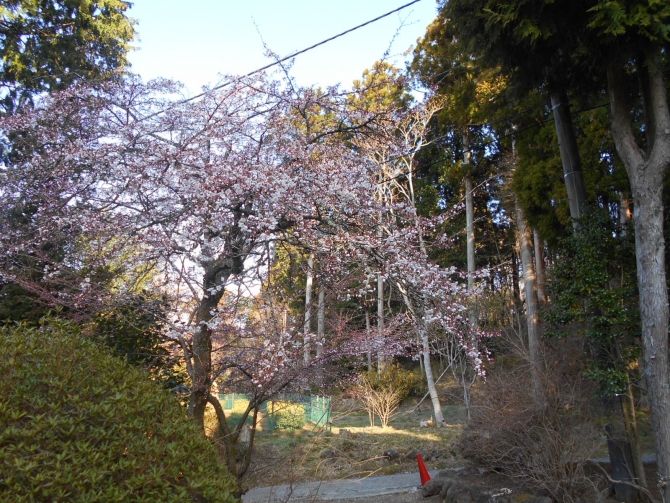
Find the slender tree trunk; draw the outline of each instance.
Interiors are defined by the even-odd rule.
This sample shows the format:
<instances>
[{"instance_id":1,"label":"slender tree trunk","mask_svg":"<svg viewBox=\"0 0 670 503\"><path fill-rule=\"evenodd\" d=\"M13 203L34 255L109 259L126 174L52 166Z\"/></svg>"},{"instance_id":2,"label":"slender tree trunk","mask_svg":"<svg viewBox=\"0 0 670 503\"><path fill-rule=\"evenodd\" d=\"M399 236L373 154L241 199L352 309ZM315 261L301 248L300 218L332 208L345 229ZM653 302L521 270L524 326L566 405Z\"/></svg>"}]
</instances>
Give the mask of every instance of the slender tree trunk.
<instances>
[{"instance_id":1,"label":"slender tree trunk","mask_svg":"<svg viewBox=\"0 0 670 503\"><path fill-rule=\"evenodd\" d=\"M314 255L310 254L308 259L306 280L305 303L304 328L304 337L303 356L305 364L309 364L311 360L311 345L310 341L311 327L311 297L313 282L313 275Z\"/></svg>"},{"instance_id":2,"label":"slender tree trunk","mask_svg":"<svg viewBox=\"0 0 670 503\"><path fill-rule=\"evenodd\" d=\"M519 235L520 250L523 272L525 300L526 300L526 313L528 342L531 370L531 376L534 395L538 401L542 400L542 395L540 377L541 360L540 359L540 325L537 305L536 282L536 277L533 262L531 236L530 229L527 227L523 211L517 202L517 224Z\"/></svg>"},{"instance_id":3,"label":"slender tree trunk","mask_svg":"<svg viewBox=\"0 0 670 503\"><path fill-rule=\"evenodd\" d=\"M565 181L569 202L571 217L575 219L579 218L587 207L587 199L580 158L574 129L572 121L569 102L564 88L560 86L554 89L550 96L564 174Z\"/></svg>"},{"instance_id":4,"label":"slender tree trunk","mask_svg":"<svg viewBox=\"0 0 670 503\"><path fill-rule=\"evenodd\" d=\"M463 164L465 165L466 173L464 181L465 189L465 217L466 227L467 249L468 283L468 292L473 293L475 286L475 273L476 269L475 258L475 209L474 196L472 184L472 174L469 170L471 157L470 148L470 129L466 125L463 135ZM477 315L475 307L472 303L468 312L470 323L470 330L475 331L477 326Z\"/></svg>"},{"instance_id":5,"label":"slender tree trunk","mask_svg":"<svg viewBox=\"0 0 670 503\"><path fill-rule=\"evenodd\" d=\"M425 376L425 371L424 367L423 358L421 357L419 358L420 370L420 374L421 376ZM421 340L419 337L417 342L421 342Z\"/></svg>"},{"instance_id":6,"label":"slender tree trunk","mask_svg":"<svg viewBox=\"0 0 670 503\"><path fill-rule=\"evenodd\" d=\"M368 311L366 309L365 316L366 325L367 343L368 348L367 355L367 360L368 372L372 372L372 350L371 331L370 316Z\"/></svg>"},{"instance_id":7,"label":"slender tree trunk","mask_svg":"<svg viewBox=\"0 0 670 503\"><path fill-rule=\"evenodd\" d=\"M627 105L622 62L613 57L608 70L608 87L610 98L613 134L618 152L627 170L633 196L636 256L644 359L649 395L658 473L662 493L666 501L670 501L670 378L668 366L668 299L665 266L665 247L663 231L663 202L662 193L664 176L670 166L670 117L663 75L660 50L649 50L638 64L638 71L646 72L647 89L642 93L650 101L645 105L647 127L656 131L652 148L646 153L637 145L631 124L631 119Z\"/></svg>"},{"instance_id":8,"label":"slender tree trunk","mask_svg":"<svg viewBox=\"0 0 670 503\"><path fill-rule=\"evenodd\" d=\"M420 330L420 334L422 346L422 354L424 363L424 367L426 375L427 385L433 407L435 423L439 427L444 426L445 422L436 388L431 362L430 348L429 344L428 335L426 330L422 322Z\"/></svg>"},{"instance_id":9,"label":"slender tree trunk","mask_svg":"<svg viewBox=\"0 0 670 503\"><path fill-rule=\"evenodd\" d=\"M319 291L318 302L317 327L317 343L316 354L317 358L321 358L323 355L325 340L325 291L322 286Z\"/></svg>"},{"instance_id":10,"label":"slender tree trunk","mask_svg":"<svg viewBox=\"0 0 670 503\"><path fill-rule=\"evenodd\" d=\"M430 350L430 346L427 329L424 321L422 317L422 311L418 311L409 296L407 291L398 282L398 289L401 291L405 305L412 315L415 320L421 345L421 358L424 367L429 395L433 406L435 423L439 427L444 426L445 423L432 369ZM420 300L418 304L420 309L424 303Z\"/></svg>"},{"instance_id":11,"label":"slender tree trunk","mask_svg":"<svg viewBox=\"0 0 670 503\"><path fill-rule=\"evenodd\" d=\"M377 317L378 339L377 369L379 373L384 368L385 360L382 350L384 342L384 284L381 272L378 272L377 279Z\"/></svg>"},{"instance_id":12,"label":"slender tree trunk","mask_svg":"<svg viewBox=\"0 0 670 503\"><path fill-rule=\"evenodd\" d=\"M624 422L626 433L630 446L636 478L636 483L644 488L648 488L642 457L641 447L639 438L635 410L635 406L633 388L629 379L627 393L620 396Z\"/></svg>"},{"instance_id":13,"label":"slender tree trunk","mask_svg":"<svg viewBox=\"0 0 670 503\"><path fill-rule=\"evenodd\" d=\"M544 250L543 241L537 230L533 229L533 237L535 252L535 267L537 279L537 295L539 303L547 303L546 286L546 281L544 271Z\"/></svg>"},{"instance_id":14,"label":"slender tree trunk","mask_svg":"<svg viewBox=\"0 0 670 503\"><path fill-rule=\"evenodd\" d=\"M521 299L519 284L520 286L519 269L518 244L517 242L517 249L513 250L513 253L511 258L512 266L512 271L511 278L512 282L513 300L514 305L516 311L522 302Z\"/></svg>"}]
</instances>

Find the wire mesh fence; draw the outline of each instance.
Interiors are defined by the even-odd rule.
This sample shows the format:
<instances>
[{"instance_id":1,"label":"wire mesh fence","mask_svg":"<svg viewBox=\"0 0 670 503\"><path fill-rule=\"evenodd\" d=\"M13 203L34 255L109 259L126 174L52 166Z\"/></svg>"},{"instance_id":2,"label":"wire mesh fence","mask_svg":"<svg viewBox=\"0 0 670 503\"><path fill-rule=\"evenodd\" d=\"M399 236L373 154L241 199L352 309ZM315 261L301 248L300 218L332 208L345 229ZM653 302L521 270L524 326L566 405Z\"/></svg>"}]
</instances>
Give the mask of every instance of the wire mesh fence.
<instances>
[{"instance_id":1,"label":"wire mesh fence","mask_svg":"<svg viewBox=\"0 0 670 503\"><path fill-rule=\"evenodd\" d=\"M298 429L309 423L319 428L330 429L331 409L331 399L327 396L300 394L291 394L287 393L278 395L271 400L266 401L261 404L259 418L260 427L264 430ZM235 422L237 415L240 420L249 403L251 396L243 393L226 393L219 395L219 401L229 417Z\"/></svg>"}]
</instances>

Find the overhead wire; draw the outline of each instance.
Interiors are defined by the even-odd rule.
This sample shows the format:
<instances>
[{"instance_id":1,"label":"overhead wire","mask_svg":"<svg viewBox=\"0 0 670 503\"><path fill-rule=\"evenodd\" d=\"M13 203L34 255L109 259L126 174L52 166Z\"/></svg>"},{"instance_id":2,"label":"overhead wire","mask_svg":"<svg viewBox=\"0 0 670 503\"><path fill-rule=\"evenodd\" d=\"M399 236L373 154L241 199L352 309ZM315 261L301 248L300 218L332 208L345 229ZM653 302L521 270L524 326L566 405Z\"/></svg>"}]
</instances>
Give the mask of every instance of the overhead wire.
<instances>
[{"instance_id":1,"label":"overhead wire","mask_svg":"<svg viewBox=\"0 0 670 503\"><path fill-rule=\"evenodd\" d=\"M303 54L325 44L341 37L371 24L389 16L423 0L414 0L397 8L338 34L323 40L306 48L299 50L262 67L236 78L217 85L208 90L188 98L178 101L163 109L137 119L138 122L160 115L177 106L196 100L205 96L213 91L221 89L239 80L256 74L280 64L299 55Z\"/></svg>"}]
</instances>

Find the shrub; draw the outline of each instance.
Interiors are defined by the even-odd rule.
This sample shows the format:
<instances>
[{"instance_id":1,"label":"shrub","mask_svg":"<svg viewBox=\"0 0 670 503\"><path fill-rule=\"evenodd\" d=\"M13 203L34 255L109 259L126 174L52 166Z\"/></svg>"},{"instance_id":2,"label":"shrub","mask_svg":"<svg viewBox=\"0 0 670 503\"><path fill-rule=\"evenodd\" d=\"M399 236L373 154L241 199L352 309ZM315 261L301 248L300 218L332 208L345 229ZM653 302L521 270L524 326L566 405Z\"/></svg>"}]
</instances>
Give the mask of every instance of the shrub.
<instances>
[{"instance_id":1,"label":"shrub","mask_svg":"<svg viewBox=\"0 0 670 503\"><path fill-rule=\"evenodd\" d=\"M588 383L578 375L562 376L557 372L541 374L546 400L543 404L536 401L529 375L524 368L514 370L506 369L502 372L493 371L482 385L471 419L460 440L460 453L477 466L504 473L516 479L549 492L555 501L570 503L598 501L600 492L607 484L598 473L594 473L585 460L596 455L602 442L594 417L588 416L592 405L589 399Z\"/></svg>"},{"instance_id":2,"label":"shrub","mask_svg":"<svg viewBox=\"0 0 670 503\"><path fill-rule=\"evenodd\" d=\"M129 366L98 345L82 337L77 327L69 323L52 319L43 321L41 328L18 326L0 329L0 474L0 500L19 503L32 501L215 502L234 501L235 482L217 456L215 449L183 412L179 405L169 393L147 379L139 370Z\"/></svg>"},{"instance_id":3,"label":"shrub","mask_svg":"<svg viewBox=\"0 0 670 503\"><path fill-rule=\"evenodd\" d=\"M306 423L305 413L306 411L305 407L301 404L284 401L276 401L272 402L268 402L268 411L274 419L274 424L277 429L298 429L303 428Z\"/></svg>"},{"instance_id":4,"label":"shrub","mask_svg":"<svg viewBox=\"0 0 670 503\"><path fill-rule=\"evenodd\" d=\"M421 377L416 375L412 372L404 369L397 364L388 365L380 372L363 372L353 390L355 395L362 400L369 416L371 426L374 426L374 421L375 414L379 417L382 427L386 428L390 420L404 399L408 397L413 389L417 387Z\"/></svg>"}]
</instances>

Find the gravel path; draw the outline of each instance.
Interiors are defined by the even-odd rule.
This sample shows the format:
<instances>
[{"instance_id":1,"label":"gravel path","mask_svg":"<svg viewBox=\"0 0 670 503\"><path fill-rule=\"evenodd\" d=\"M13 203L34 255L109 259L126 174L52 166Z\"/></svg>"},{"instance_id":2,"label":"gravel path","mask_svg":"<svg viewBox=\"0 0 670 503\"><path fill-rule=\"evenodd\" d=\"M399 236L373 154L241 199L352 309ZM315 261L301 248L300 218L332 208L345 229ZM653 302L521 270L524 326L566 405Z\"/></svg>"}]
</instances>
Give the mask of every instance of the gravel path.
<instances>
[{"instance_id":1,"label":"gravel path","mask_svg":"<svg viewBox=\"0 0 670 503\"><path fill-rule=\"evenodd\" d=\"M355 501L359 503L373 502L406 503L429 500L422 498L418 489L420 485L420 478L418 473L407 473L358 479L336 480L298 484L293 486L287 485L251 489L243 497L243 503L285 502L292 501L331 501L336 500L340 503ZM434 476L437 472L432 472L430 476Z\"/></svg>"}]
</instances>

